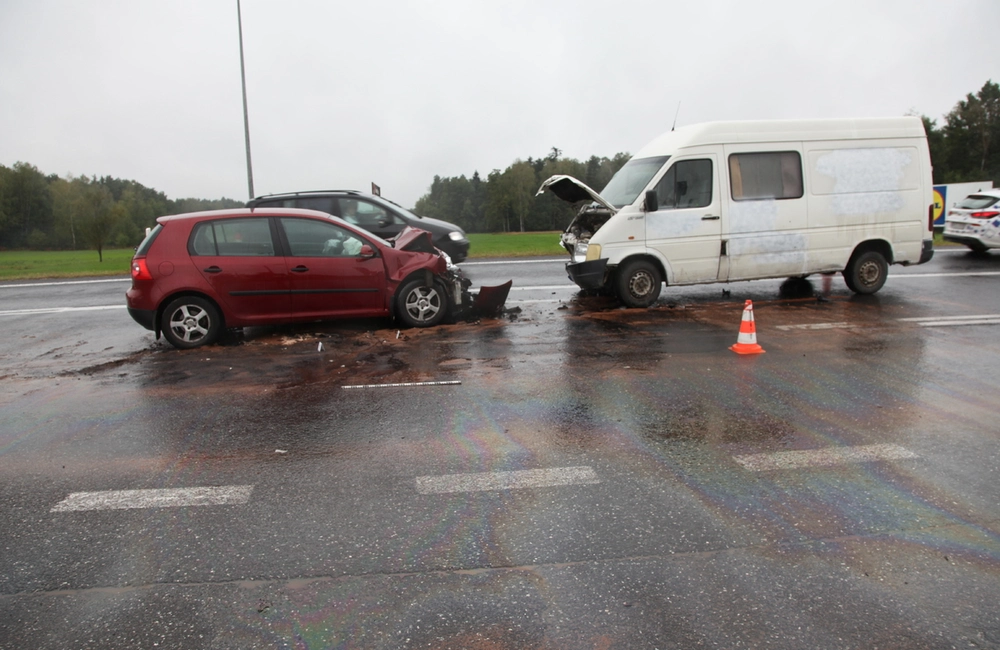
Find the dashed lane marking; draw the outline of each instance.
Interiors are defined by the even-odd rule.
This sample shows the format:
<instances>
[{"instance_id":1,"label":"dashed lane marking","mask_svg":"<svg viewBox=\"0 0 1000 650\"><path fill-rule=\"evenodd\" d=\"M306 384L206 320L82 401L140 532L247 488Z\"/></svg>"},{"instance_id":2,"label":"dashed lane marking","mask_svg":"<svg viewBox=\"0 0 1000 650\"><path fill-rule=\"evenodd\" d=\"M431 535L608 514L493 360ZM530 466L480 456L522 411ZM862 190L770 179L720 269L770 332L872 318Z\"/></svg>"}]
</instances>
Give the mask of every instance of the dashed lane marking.
<instances>
[{"instance_id":1,"label":"dashed lane marking","mask_svg":"<svg viewBox=\"0 0 1000 650\"><path fill-rule=\"evenodd\" d=\"M247 503L253 489L253 485L225 486L157 489L149 489L71 493L68 497L54 506L50 512L177 507L221 505L242 505Z\"/></svg>"},{"instance_id":2,"label":"dashed lane marking","mask_svg":"<svg viewBox=\"0 0 1000 650\"><path fill-rule=\"evenodd\" d=\"M790 325L781 325L775 326L776 329L784 331L799 330L817 330L840 329L849 329L857 327L859 325L845 322L830 322L826 323L817 323Z\"/></svg>"},{"instance_id":3,"label":"dashed lane marking","mask_svg":"<svg viewBox=\"0 0 1000 650\"><path fill-rule=\"evenodd\" d=\"M912 317L896 319L897 321L912 323L924 327L939 327L973 325L1000 325L1000 314L988 314L984 315L950 316L934 316ZM807 330L850 329L860 327L860 323L836 322L827 322L825 323L816 323L785 325L776 325L775 329L784 331Z\"/></svg>"},{"instance_id":4,"label":"dashed lane marking","mask_svg":"<svg viewBox=\"0 0 1000 650\"><path fill-rule=\"evenodd\" d=\"M735 456L734 459L745 468L751 471L767 471L829 466L851 463L873 462L877 461L916 458L916 454L900 446L892 444L876 444L866 446L836 447L820 449L788 451Z\"/></svg>"},{"instance_id":5,"label":"dashed lane marking","mask_svg":"<svg viewBox=\"0 0 1000 650\"><path fill-rule=\"evenodd\" d=\"M370 384L366 385L345 385L341 387L344 389L380 388L405 387L440 386L453 385L460 385L462 382L458 380L451 380L449 381L410 382L404 383Z\"/></svg>"},{"instance_id":6,"label":"dashed lane marking","mask_svg":"<svg viewBox=\"0 0 1000 650\"><path fill-rule=\"evenodd\" d=\"M950 316L923 317L903 318L898 320L906 322L912 322L924 327L936 327L970 325L989 325L1000 324L1000 314L988 314L986 315Z\"/></svg>"},{"instance_id":7,"label":"dashed lane marking","mask_svg":"<svg viewBox=\"0 0 1000 650\"><path fill-rule=\"evenodd\" d=\"M416 477L416 490L421 494L431 494L482 491L493 491L601 483L600 479L590 466L569 467L531 470L508 471Z\"/></svg>"}]
</instances>

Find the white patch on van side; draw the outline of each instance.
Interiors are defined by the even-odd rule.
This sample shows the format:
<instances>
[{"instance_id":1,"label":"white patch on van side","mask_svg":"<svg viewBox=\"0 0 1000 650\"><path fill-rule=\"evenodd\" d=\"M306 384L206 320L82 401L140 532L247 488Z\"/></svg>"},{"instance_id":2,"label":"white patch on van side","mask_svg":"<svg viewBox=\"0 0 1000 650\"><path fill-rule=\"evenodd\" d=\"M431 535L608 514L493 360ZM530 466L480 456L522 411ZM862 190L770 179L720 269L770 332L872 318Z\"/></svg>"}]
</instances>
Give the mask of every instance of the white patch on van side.
<instances>
[{"instance_id":1,"label":"white patch on van side","mask_svg":"<svg viewBox=\"0 0 1000 650\"><path fill-rule=\"evenodd\" d=\"M646 240L654 240L692 235L699 229L702 223L701 214L686 210L681 211L661 210L647 215L646 222Z\"/></svg>"},{"instance_id":2,"label":"white patch on van side","mask_svg":"<svg viewBox=\"0 0 1000 650\"><path fill-rule=\"evenodd\" d=\"M728 254L733 261L730 279L742 277L755 277L787 269L790 274L804 268L806 260L806 238L801 232L784 232L776 230L778 211L777 200L735 201L730 204L729 219L731 236L728 246Z\"/></svg>"},{"instance_id":3,"label":"white patch on van side","mask_svg":"<svg viewBox=\"0 0 1000 650\"><path fill-rule=\"evenodd\" d=\"M896 212L904 206L904 198L898 193L903 187L906 167L913 161L912 153L894 148L868 148L828 151L816 159L816 172L833 179L833 187L829 192L818 190L816 194L833 194L832 209L839 215L854 215Z\"/></svg>"},{"instance_id":4,"label":"white patch on van side","mask_svg":"<svg viewBox=\"0 0 1000 650\"><path fill-rule=\"evenodd\" d=\"M791 274L804 268L806 260L806 237L800 233L785 233L769 235L756 235L748 237L735 237L730 239L728 251L732 259L752 260L754 267L742 263L739 267L738 275L744 277L752 277L762 272L768 272L776 268L788 269L787 273Z\"/></svg>"},{"instance_id":5,"label":"white patch on van side","mask_svg":"<svg viewBox=\"0 0 1000 650\"><path fill-rule=\"evenodd\" d=\"M767 200L734 201L730 203L729 217L730 229L731 234L774 231L778 213L777 202L773 199Z\"/></svg>"}]
</instances>

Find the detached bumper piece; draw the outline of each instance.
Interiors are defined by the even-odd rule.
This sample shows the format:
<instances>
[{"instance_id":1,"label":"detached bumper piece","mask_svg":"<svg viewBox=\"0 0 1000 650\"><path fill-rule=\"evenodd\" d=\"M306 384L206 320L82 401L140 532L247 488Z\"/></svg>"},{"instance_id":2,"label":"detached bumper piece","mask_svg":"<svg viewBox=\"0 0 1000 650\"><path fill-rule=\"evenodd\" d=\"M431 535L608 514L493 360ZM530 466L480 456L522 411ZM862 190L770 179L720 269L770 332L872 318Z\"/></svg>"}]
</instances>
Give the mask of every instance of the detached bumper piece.
<instances>
[{"instance_id":1,"label":"detached bumper piece","mask_svg":"<svg viewBox=\"0 0 1000 650\"><path fill-rule=\"evenodd\" d=\"M571 280L583 289L594 290L602 288L605 284L607 272L607 259L594 260L578 263L567 263L566 268L570 280Z\"/></svg>"},{"instance_id":2,"label":"detached bumper piece","mask_svg":"<svg viewBox=\"0 0 1000 650\"><path fill-rule=\"evenodd\" d=\"M502 311L512 285L512 279L501 285L486 287L481 287L472 305L471 312L474 316L487 317L499 315Z\"/></svg>"}]
</instances>

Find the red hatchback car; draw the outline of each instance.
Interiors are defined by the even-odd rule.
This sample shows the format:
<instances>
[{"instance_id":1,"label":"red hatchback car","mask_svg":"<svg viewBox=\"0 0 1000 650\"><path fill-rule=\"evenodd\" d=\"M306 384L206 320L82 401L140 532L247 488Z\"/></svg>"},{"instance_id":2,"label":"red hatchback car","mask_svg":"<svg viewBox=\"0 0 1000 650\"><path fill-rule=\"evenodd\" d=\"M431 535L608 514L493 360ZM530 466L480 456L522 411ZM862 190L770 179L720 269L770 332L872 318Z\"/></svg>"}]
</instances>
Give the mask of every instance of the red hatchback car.
<instances>
[{"instance_id":1,"label":"red hatchback car","mask_svg":"<svg viewBox=\"0 0 1000 650\"><path fill-rule=\"evenodd\" d=\"M341 318L394 316L408 326L423 327L437 324L468 299L469 281L434 247L428 232L408 227L389 243L328 214L310 210L261 208L202 212L161 217L137 250L132 262L132 287L126 292L128 311L135 321L180 348L192 348L211 343L227 328Z\"/></svg>"}]
</instances>

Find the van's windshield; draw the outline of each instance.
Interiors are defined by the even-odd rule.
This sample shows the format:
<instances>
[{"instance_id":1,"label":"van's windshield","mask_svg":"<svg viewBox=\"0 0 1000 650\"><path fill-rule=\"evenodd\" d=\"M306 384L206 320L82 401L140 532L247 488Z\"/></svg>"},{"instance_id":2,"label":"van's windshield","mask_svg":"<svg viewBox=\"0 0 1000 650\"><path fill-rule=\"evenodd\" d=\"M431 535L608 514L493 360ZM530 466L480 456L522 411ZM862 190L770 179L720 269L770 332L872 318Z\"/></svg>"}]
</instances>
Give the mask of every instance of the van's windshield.
<instances>
[{"instance_id":1,"label":"van's windshield","mask_svg":"<svg viewBox=\"0 0 1000 650\"><path fill-rule=\"evenodd\" d=\"M669 155L639 159L631 159L616 173L600 193L603 198L619 209L634 202L635 200L657 172L668 161Z\"/></svg>"}]
</instances>

